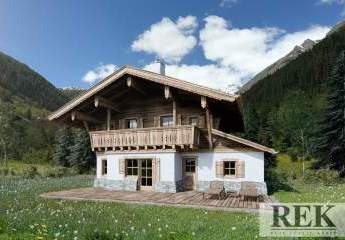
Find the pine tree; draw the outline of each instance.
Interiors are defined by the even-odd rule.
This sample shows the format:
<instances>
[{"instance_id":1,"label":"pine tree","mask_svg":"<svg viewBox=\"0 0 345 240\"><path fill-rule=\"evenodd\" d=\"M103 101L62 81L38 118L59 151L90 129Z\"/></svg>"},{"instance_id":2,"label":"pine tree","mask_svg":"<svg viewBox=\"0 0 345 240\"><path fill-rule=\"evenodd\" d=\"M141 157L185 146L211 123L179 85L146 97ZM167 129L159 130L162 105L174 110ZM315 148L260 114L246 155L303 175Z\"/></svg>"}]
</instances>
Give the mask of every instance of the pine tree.
<instances>
[{"instance_id":1,"label":"pine tree","mask_svg":"<svg viewBox=\"0 0 345 240\"><path fill-rule=\"evenodd\" d=\"M78 169L80 173L82 173L91 169L91 167L94 167L96 162L95 155L91 150L89 134L84 130L76 130L75 137L74 145L71 145L69 149L70 153L71 154L67 157L71 167Z\"/></svg>"},{"instance_id":2,"label":"pine tree","mask_svg":"<svg viewBox=\"0 0 345 240\"><path fill-rule=\"evenodd\" d=\"M319 142L317 149L317 153L319 157L318 167L329 167L339 171L342 176L345 176L345 51L342 51L338 59L327 85L329 93L328 98L328 105L325 111L323 120L321 126Z\"/></svg>"},{"instance_id":3,"label":"pine tree","mask_svg":"<svg viewBox=\"0 0 345 240\"><path fill-rule=\"evenodd\" d=\"M59 131L58 136L57 143L55 147L54 158L55 162L62 166L66 167L70 167L69 159L70 153L71 155L70 146L72 146L74 142L72 129L69 127L65 127Z\"/></svg>"}]
</instances>

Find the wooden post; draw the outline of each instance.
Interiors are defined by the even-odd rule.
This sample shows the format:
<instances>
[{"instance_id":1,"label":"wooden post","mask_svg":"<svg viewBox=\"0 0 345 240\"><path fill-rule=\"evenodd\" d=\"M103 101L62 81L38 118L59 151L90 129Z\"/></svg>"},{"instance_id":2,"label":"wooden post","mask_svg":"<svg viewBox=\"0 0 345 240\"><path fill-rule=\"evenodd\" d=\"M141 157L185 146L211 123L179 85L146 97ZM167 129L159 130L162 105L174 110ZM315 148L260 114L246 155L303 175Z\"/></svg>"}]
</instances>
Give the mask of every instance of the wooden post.
<instances>
[{"instance_id":1,"label":"wooden post","mask_svg":"<svg viewBox=\"0 0 345 240\"><path fill-rule=\"evenodd\" d=\"M111 110L109 109L107 109L107 128L108 132L110 129L111 115Z\"/></svg>"},{"instance_id":2,"label":"wooden post","mask_svg":"<svg viewBox=\"0 0 345 240\"><path fill-rule=\"evenodd\" d=\"M175 127L177 124L177 105L175 100L173 100L173 123Z\"/></svg>"},{"instance_id":3,"label":"wooden post","mask_svg":"<svg viewBox=\"0 0 345 240\"><path fill-rule=\"evenodd\" d=\"M209 148L211 149L213 148L212 135L211 128L212 130L210 113L209 107L206 107L206 118L207 126L208 134Z\"/></svg>"}]
</instances>

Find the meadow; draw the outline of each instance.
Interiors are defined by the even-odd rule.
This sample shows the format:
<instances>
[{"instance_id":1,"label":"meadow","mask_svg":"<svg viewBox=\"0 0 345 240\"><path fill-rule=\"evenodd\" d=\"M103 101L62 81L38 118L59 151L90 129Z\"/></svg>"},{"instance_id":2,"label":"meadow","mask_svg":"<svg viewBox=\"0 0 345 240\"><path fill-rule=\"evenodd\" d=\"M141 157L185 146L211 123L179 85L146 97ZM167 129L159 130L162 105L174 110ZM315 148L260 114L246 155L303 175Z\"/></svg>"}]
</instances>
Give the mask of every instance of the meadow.
<instances>
[{"instance_id":1,"label":"meadow","mask_svg":"<svg viewBox=\"0 0 345 240\"><path fill-rule=\"evenodd\" d=\"M52 239L100 239L104 240L111 239L252 239L258 236L258 221L255 215L243 213L210 211L169 207L161 207L95 202L83 202L40 199L39 194L44 192L91 186L93 181L93 176L71 176L59 178L42 178L26 179L10 177L3 177L0 181L0 239L35 239L39 240Z\"/></svg>"},{"instance_id":2,"label":"meadow","mask_svg":"<svg viewBox=\"0 0 345 240\"><path fill-rule=\"evenodd\" d=\"M72 173L52 174L61 172L58 168L49 166L10 163L8 167L15 174L0 175L0 240L10 239L17 240L27 239L44 240L57 239L84 239L88 240L127 239L258 239L259 232L258 219L256 215L242 212L227 212L169 207L136 205L115 203L74 201L52 200L43 199L39 195L45 192L92 186L94 175L71 175ZM324 202L345 203L345 181L336 180L330 171L321 171L317 172L308 170L303 178L300 174L299 163L290 161L285 155L278 157L278 165L276 170L282 182L289 186L289 189L274 192L273 196L281 202ZM38 168L35 174L27 174L32 167Z\"/></svg>"}]
</instances>

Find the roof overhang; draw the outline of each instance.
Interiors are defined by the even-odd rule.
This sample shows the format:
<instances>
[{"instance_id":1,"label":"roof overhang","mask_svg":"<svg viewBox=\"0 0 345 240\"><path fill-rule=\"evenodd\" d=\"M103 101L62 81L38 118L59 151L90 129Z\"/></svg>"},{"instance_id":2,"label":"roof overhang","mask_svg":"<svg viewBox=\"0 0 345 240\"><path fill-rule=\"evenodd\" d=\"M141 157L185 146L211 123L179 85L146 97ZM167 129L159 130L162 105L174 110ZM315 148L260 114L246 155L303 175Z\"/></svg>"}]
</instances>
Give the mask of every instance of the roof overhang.
<instances>
[{"instance_id":1,"label":"roof overhang","mask_svg":"<svg viewBox=\"0 0 345 240\"><path fill-rule=\"evenodd\" d=\"M241 144L245 145L263 152L266 152L274 155L278 153L273 149L259 144L246 139L241 138L231 134L225 133L221 131L214 129L212 129L212 134L234 141Z\"/></svg>"},{"instance_id":2,"label":"roof overhang","mask_svg":"<svg viewBox=\"0 0 345 240\"><path fill-rule=\"evenodd\" d=\"M220 101L231 102L235 102L238 97L238 95L229 94L224 92L203 86L195 84L185 81L140 69L137 69L131 66L126 65L113 73L85 92L70 101L52 113L48 116L48 120L52 121L60 117L73 109L91 97L95 95L99 92L125 75L130 75L148 80L157 83L167 86L182 90L212 99Z\"/></svg>"}]
</instances>

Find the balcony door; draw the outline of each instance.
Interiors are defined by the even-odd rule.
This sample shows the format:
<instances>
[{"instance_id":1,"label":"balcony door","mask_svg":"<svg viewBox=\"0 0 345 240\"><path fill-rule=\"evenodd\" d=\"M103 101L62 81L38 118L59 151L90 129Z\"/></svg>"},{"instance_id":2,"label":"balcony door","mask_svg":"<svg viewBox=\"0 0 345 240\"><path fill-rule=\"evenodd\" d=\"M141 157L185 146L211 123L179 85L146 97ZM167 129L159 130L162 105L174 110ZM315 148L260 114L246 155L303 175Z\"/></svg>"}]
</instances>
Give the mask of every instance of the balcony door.
<instances>
[{"instance_id":1,"label":"balcony door","mask_svg":"<svg viewBox=\"0 0 345 240\"><path fill-rule=\"evenodd\" d=\"M194 190L196 189L197 173L197 159L194 157L187 157L182 159L183 163L183 180L184 190Z\"/></svg>"},{"instance_id":2,"label":"balcony door","mask_svg":"<svg viewBox=\"0 0 345 240\"><path fill-rule=\"evenodd\" d=\"M141 159L140 162L141 169L140 172L141 173L139 177L140 189L141 190L145 191L149 191L152 190L152 159Z\"/></svg>"},{"instance_id":3,"label":"balcony door","mask_svg":"<svg viewBox=\"0 0 345 240\"><path fill-rule=\"evenodd\" d=\"M127 159L126 162L126 176L137 176L138 178L138 183L140 190L147 191L153 190L152 189L153 184L152 171L152 159Z\"/></svg>"}]
</instances>

